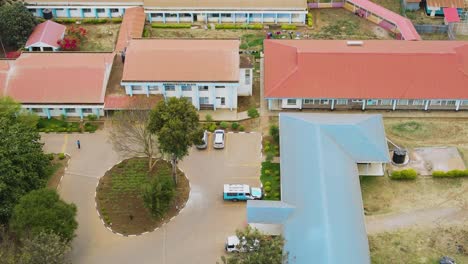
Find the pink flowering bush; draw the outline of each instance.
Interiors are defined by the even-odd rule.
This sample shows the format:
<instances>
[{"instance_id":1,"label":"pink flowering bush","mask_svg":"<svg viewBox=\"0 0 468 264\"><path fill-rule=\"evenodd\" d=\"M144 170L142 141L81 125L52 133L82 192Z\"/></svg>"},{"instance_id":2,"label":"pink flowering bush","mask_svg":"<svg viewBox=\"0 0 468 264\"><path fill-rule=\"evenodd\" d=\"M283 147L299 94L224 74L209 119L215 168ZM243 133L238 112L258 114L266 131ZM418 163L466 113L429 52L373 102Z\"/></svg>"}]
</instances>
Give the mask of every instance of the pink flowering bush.
<instances>
[{"instance_id":1,"label":"pink flowering bush","mask_svg":"<svg viewBox=\"0 0 468 264\"><path fill-rule=\"evenodd\" d=\"M61 49L62 50L66 51L70 51L79 50L79 46L82 41L86 40L87 36L87 30L84 28L80 27L76 27L72 25L72 26L67 28L66 32L66 36L61 40L57 41L57 44L59 44Z\"/></svg>"}]
</instances>

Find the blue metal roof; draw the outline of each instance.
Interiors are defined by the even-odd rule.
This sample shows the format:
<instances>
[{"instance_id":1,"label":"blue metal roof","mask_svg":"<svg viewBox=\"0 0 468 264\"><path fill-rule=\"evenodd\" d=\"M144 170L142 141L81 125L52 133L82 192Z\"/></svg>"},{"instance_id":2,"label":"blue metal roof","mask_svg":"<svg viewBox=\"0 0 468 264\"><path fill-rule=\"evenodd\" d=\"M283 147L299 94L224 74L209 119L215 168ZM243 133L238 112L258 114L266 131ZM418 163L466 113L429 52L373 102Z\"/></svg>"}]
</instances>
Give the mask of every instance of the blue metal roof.
<instances>
[{"instance_id":1,"label":"blue metal roof","mask_svg":"<svg viewBox=\"0 0 468 264\"><path fill-rule=\"evenodd\" d=\"M389 162L389 157L381 115L322 114L280 113L281 173L281 202L264 201L248 201L247 206L248 223L262 223L283 224L283 231L286 242L284 251L288 252L289 263L305 264L314 263L336 263L361 264L370 263L367 235L365 227L363 208L357 163L362 162Z\"/></svg>"}]
</instances>

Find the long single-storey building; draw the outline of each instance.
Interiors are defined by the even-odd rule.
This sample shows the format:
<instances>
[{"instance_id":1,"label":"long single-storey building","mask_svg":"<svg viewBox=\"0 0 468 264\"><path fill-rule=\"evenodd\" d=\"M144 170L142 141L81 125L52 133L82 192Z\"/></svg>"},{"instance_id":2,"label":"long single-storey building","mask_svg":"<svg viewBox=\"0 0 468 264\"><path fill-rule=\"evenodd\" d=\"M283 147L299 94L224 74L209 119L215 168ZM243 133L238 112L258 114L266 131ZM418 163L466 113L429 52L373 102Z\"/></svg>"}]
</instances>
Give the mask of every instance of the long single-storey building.
<instances>
[{"instance_id":1,"label":"long single-storey building","mask_svg":"<svg viewBox=\"0 0 468 264\"><path fill-rule=\"evenodd\" d=\"M307 12L307 0L258 0L254 1L242 0L207 0L203 1L183 0L116 0L112 1L104 0L93 1L87 0L69 0L65 1L49 0L27 0L27 7L35 16L43 17L44 9L49 9L54 17L97 18L109 18L122 16L127 8L139 6L143 6L149 22L166 22L181 23L205 22L213 23L305 23L305 19Z\"/></svg>"},{"instance_id":2,"label":"long single-storey building","mask_svg":"<svg viewBox=\"0 0 468 264\"><path fill-rule=\"evenodd\" d=\"M253 69L250 60L240 59L239 50L239 40L195 40L132 39L125 52L123 75L121 85L125 87L126 95L144 94L148 96L152 94L161 94L165 97L182 97L192 102L197 109L215 109L222 108L233 109L237 108L237 96L252 96Z\"/></svg>"},{"instance_id":3,"label":"long single-storey building","mask_svg":"<svg viewBox=\"0 0 468 264\"><path fill-rule=\"evenodd\" d=\"M55 53L24 53L16 60L0 61L0 90L2 95L11 97L22 104L22 107L41 116L49 118L63 115L66 116L83 118L88 115L93 114L99 117L104 115L104 96L114 56L112 53Z\"/></svg>"},{"instance_id":4,"label":"long single-storey building","mask_svg":"<svg viewBox=\"0 0 468 264\"><path fill-rule=\"evenodd\" d=\"M279 225L285 240L284 251L288 259L288 263L303 264L316 263L339 264L370 264L370 257L359 178L359 163L383 164L390 161L382 118L378 115L279 113L280 137L280 153L281 201L247 201L247 222L258 226Z\"/></svg>"},{"instance_id":5,"label":"long single-storey building","mask_svg":"<svg viewBox=\"0 0 468 264\"><path fill-rule=\"evenodd\" d=\"M270 110L293 109L379 109L392 110L409 109L432 110L468 110L468 41L411 41L381 40L357 41L327 40L265 40L264 95Z\"/></svg>"}]
</instances>

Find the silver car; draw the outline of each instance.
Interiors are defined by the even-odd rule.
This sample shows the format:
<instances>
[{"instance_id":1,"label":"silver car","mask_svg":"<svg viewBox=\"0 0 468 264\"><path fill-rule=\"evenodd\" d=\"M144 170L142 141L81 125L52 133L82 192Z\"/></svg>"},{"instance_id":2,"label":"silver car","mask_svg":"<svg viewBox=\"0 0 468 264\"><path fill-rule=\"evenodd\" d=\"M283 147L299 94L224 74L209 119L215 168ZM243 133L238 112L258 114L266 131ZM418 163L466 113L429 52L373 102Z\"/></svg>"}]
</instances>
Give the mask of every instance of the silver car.
<instances>
[{"instance_id":1,"label":"silver car","mask_svg":"<svg viewBox=\"0 0 468 264\"><path fill-rule=\"evenodd\" d=\"M203 133L202 140L202 144L198 145L196 145L196 148L199 149L206 149L208 144L207 145L208 141L208 132L205 130Z\"/></svg>"},{"instance_id":2,"label":"silver car","mask_svg":"<svg viewBox=\"0 0 468 264\"><path fill-rule=\"evenodd\" d=\"M224 148L225 140L225 134L224 130L215 130L214 133L214 140L213 147L217 149L222 149Z\"/></svg>"}]
</instances>

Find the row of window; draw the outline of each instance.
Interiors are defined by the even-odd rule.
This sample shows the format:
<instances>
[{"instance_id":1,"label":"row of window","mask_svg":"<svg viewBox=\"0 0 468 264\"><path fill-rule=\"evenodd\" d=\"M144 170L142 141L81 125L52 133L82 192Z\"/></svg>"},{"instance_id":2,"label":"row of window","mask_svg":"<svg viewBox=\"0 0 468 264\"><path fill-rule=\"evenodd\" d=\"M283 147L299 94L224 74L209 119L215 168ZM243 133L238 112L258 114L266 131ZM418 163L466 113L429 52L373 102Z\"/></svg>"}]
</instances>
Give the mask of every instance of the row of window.
<instances>
[{"instance_id":1,"label":"row of window","mask_svg":"<svg viewBox=\"0 0 468 264\"><path fill-rule=\"evenodd\" d=\"M327 105L331 104L332 99L303 99L303 104ZM415 100L401 99L397 101L397 105L417 105L422 106L426 104L426 100ZM367 100L365 104L370 106L374 105L387 105L389 106L393 104L393 100L389 99L382 99L378 100ZM430 100L430 105L441 106L447 106L456 105L456 100ZM340 99L335 100L335 105L359 104L362 104L364 100L356 100ZM287 99L287 105L297 105L297 99ZM462 104L468 104L468 101L462 101Z\"/></svg>"},{"instance_id":2,"label":"row of window","mask_svg":"<svg viewBox=\"0 0 468 264\"><path fill-rule=\"evenodd\" d=\"M106 11L106 9L102 8L97 8L96 11L98 13L105 13ZM83 12L86 13L92 13L92 9L90 8L83 8ZM119 13L119 9L117 8L111 8L110 11L112 13ZM63 11L66 9L62 8L55 8L56 11ZM30 8L31 9L27 9L31 12L36 12L36 9ZM76 11L79 9L75 8L69 8L70 11Z\"/></svg>"},{"instance_id":3,"label":"row of window","mask_svg":"<svg viewBox=\"0 0 468 264\"><path fill-rule=\"evenodd\" d=\"M217 102L217 106L218 105L224 106L226 104L226 100L225 97L216 97ZM209 104L209 97L200 97L199 100L199 104L201 105L205 104ZM191 102L192 102L192 97L182 97L182 98L187 100Z\"/></svg>"},{"instance_id":4,"label":"row of window","mask_svg":"<svg viewBox=\"0 0 468 264\"><path fill-rule=\"evenodd\" d=\"M31 110L36 113L41 113L45 112L45 109L43 108L32 108ZM77 113L77 109L75 108L65 108L65 112L68 113ZM93 113L93 109L91 108L82 108L82 112L85 113ZM63 108L56 108L58 109L53 108L49 108L50 111L57 110L63 111Z\"/></svg>"},{"instance_id":5,"label":"row of window","mask_svg":"<svg viewBox=\"0 0 468 264\"><path fill-rule=\"evenodd\" d=\"M174 91L176 90L176 86L174 85L165 85L165 91ZM190 85L181 85L181 90L184 91L192 91L192 86ZM143 86L132 86L132 90L135 91L141 91L143 90ZM198 90L201 91L208 91L209 87L207 86L198 86ZM156 86L147 86L149 87L149 91L158 91L160 87ZM218 89L225 88L225 86L216 86L214 87Z\"/></svg>"}]
</instances>

